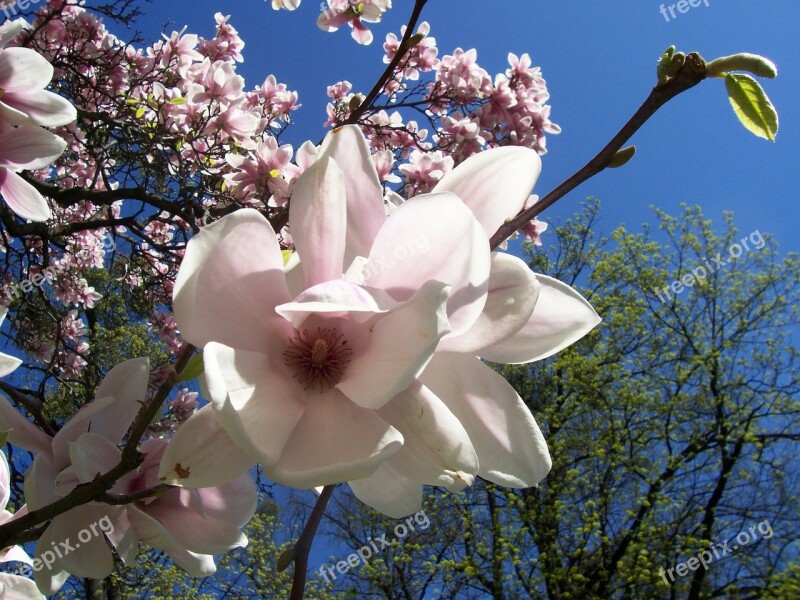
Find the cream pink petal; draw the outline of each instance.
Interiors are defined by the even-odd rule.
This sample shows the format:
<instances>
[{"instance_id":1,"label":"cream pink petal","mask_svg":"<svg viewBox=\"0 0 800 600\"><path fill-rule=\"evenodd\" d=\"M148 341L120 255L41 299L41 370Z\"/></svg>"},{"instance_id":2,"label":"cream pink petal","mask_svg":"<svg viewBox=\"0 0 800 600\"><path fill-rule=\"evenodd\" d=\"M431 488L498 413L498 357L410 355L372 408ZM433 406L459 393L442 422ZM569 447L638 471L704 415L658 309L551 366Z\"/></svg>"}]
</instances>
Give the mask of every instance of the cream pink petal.
<instances>
[{"instance_id":1,"label":"cream pink petal","mask_svg":"<svg viewBox=\"0 0 800 600\"><path fill-rule=\"evenodd\" d=\"M52 565L52 571L66 571L78 577L89 577L101 580L113 570L112 555L100 528L95 526L100 535L94 536L87 542L80 542L78 537L81 530L86 529L105 516L104 507L92 503L73 508L54 518L37 543L34 555L41 560L43 553L47 551L53 552L53 542L61 549L60 542L67 542L72 546L72 550L59 556ZM35 574L36 583L40 583L40 574L49 570L45 566Z\"/></svg>"},{"instance_id":2,"label":"cream pink petal","mask_svg":"<svg viewBox=\"0 0 800 600\"><path fill-rule=\"evenodd\" d=\"M22 576L2 571L0 574L0 596L4 600L20 600L45 599L32 580Z\"/></svg>"},{"instance_id":3,"label":"cream pink petal","mask_svg":"<svg viewBox=\"0 0 800 600\"><path fill-rule=\"evenodd\" d=\"M32 50L25 48L12 47L3 49L0 53L0 87L10 91L37 88L41 89L48 85L52 79L54 71L53 67L44 57Z\"/></svg>"},{"instance_id":4,"label":"cream pink petal","mask_svg":"<svg viewBox=\"0 0 800 600\"><path fill-rule=\"evenodd\" d=\"M323 156L301 175L297 181L291 198L289 222L303 225L292 229L292 235L296 250L304 267L305 283L306 288L331 280L342 278L347 220L347 211L344 176L337 164L327 156Z\"/></svg>"},{"instance_id":5,"label":"cream pink petal","mask_svg":"<svg viewBox=\"0 0 800 600\"><path fill-rule=\"evenodd\" d=\"M343 172L346 190L347 210L347 243L345 253L344 265L348 266L356 256L367 256L377 233L387 218L383 203L383 191L365 139L359 127L352 125L346 125L329 132L322 144L318 155L320 159L326 156L332 158Z\"/></svg>"},{"instance_id":6,"label":"cream pink petal","mask_svg":"<svg viewBox=\"0 0 800 600\"><path fill-rule=\"evenodd\" d=\"M95 395L96 399L111 396L115 399L107 408L97 413L92 419L90 431L101 435L116 444L121 440L130 427L139 411L146 396L150 371L148 358L138 358L126 361L113 367L104 378L98 387Z\"/></svg>"},{"instance_id":7,"label":"cream pink petal","mask_svg":"<svg viewBox=\"0 0 800 600\"><path fill-rule=\"evenodd\" d=\"M324 393L310 393L306 411L286 445L280 460L274 466L264 467L266 476L276 482L299 488L310 488L369 476L378 465L400 449L404 440L400 433L377 416L375 411L358 407L335 389Z\"/></svg>"},{"instance_id":8,"label":"cream pink petal","mask_svg":"<svg viewBox=\"0 0 800 600\"><path fill-rule=\"evenodd\" d=\"M401 518L419 511L422 503L422 485L403 476L394 469L387 463L382 463L373 474L366 478L348 481L348 484L357 498L374 509L392 518Z\"/></svg>"},{"instance_id":9,"label":"cream pink petal","mask_svg":"<svg viewBox=\"0 0 800 600\"><path fill-rule=\"evenodd\" d=\"M62 154L66 146L66 142L61 138L40 127L32 126L21 126L0 134L0 165L13 169L41 169L49 165Z\"/></svg>"},{"instance_id":10,"label":"cream pink petal","mask_svg":"<svg viewBox=\"0 0 800 600\"><path fill-rule=\"evenodd\" d=\"M176 280L173 298L175 319L183 338L200 348L213 341L253 351L263 351L277 338L291 336L290 328L274 311L275 306L290 301L284 274L283 258L275 234L267 220L254 209L241 209L202 229L189 243Z\"/></svg>"},{"instance_id":11,"label":"cream pink petal","mask_svg":"<svg viewBox=\"0 0 800 600\"><path fill-rule=\"evenodd\" d=\"M0 167L0 193L12 211L22 218L38 222L47 221L51 216L51 211L45 199L34 187L11 170Z\"/></svg>"},{"instance_id":12,"label":"cream pink petal","mask_svg":"<svg viewBox=\"0 0 800 600\"><path fill-rule=\"evenodd\" d=\"M21 576L8 573L3 573L0 577L0 584L2 584L2 596L3 600L20 600L45 599L45 596L41 594L33 580Z\"/></svg>"},{"instance_id":13,"label":"cream pink petal","mask_svg":"<svg viewBox=\"0 0 800 600\"><path fill-rule=\"evenodd\" d=\"M57 432L52 441L52 449L55 467L59 471L65 468L70 464L69 453L69 444L75 441L82 435L88 432L94 417L113 403L114 397L97 398L92 402L80 408L76 414Z\"/></svg>"},{"instance_id":14,"label":"cream pink petal","mask_svg":"<svg viewBox=\"0 0 800 600\"><path fill-rule=\"evenodd\" d=\"M301 263L297 252L292 252L285 265L285 271L286 281L289 292L289 296L293 298L297 297L305 288L305 277Z\"/></svg>"},{"instance_id":15,"label":"cream pink petal","mask_svg":"<svg viewBox=\"0 0 800 600\"><path fill-rule=\"evenodd\" d=\"M113 525L113 530L106 533L106 535L125 564L130 567L135 566L137 557L139 552L139 538L130 523L127 507L121 509L110 514Z\"/></svg>"},{"instance_id":16,"label":"cream pink petal","mask_svg":"<svg viewBox=\"0 0 800 600\"><path fill-rule=\"evenodd\" d=\"M400 474L417 483L462 488L471 483L479 468L478 457L467 432L458 420L439 398L419 382L415 382L378 411L379 416L403 434L404 442L403 447L389 459L388 463Z\"/></svg>"},{"instance_id":17,"label":"cream pink petal","mask_svg":"<svg viewBox=\"0 0 800 600\"><path fill-rule=\"evenodd\" d=\"M342 379L335 387L360 407L378 409L411 384L428 363L442 337L451 331L446 315L449 287L437 281L427 281L410 299L379 320L374 326L367 347L355 353Z\"/></svg>"},{"instance_id":18,"label":"cream pink petal","mask_svg":"<svg viewBox=\"0 0 800 600\"><path fill-rule=\"evenodd\" d=\"M471 156L443 177L434 188L433 192L451 192L459 196L472 211L485 230L487 237L491 237L503 223L507 219L514 217L522 208L538 178L541 171L541 160L535 150L513 146L506 146L487 150Z\"/></svg>"},{"instance_id":19,"label":"cream pink petal","mask_svg":"<svg viewBox=\"0 0 800 600\"><path fill-rule=\"evenodd\" d=\"M170 484L194 488L217 486L237 478L254 466L258 460L239 447L231 438L219 421L216 413L211 405L206 405L184 422L170 440L161 460L158 479ZM182 471L188 471L188 477L181 477L175 469L179 464Z\"/></svg>"},{"instance_id":20,"label":"cream pink petal","mask_svg":"<svg viewBox=\"0 0 800 600\"><path fill-rule=\"evenodd\" d=\"M5 399L0 398L0 430L9 432L9 440L12 444L38 454L43 453L50 454L52 439L35 425L29 421Z\"/></svg>"},{"instance_id":21,"label":"cream pink petal","mask_svg":"<svg viewBox=\"0 0 800 600\"><path fill-rule=\"evenodd\" d=\"M116 445L104 436L94 433L85 433L76 441L69 444L69 452L72 468L78 480L83 484L93 480L97 474L106 473L119 463L121 451Z\"/></svg>"},{"instance_id":22,"label":"cream pink petal","mask_svg":"<svg viewBox=\"0 0 800 600\"><path fill-rule=\"evenodd\" d=\"M529 321L516 334L505 340L480 350L478 353L482 358L496 362L512 364L522 364L546 358L569 346L584 336L602 321L587 300L571 287L555 279L540 274L536 276L541 288L537 302Z\"/></svg>"},{"instance_id":23,"label":"cream pink petal","mask_svg":"<svg viewBox=\"0 0 800 600\"><path fill-rule=\"evenodd\" d=\"M438 351L449 351L473 354L480 354L479 350L513 336L528 322L534 310L541 287L533 273L523 261L516 257L505 253L493 253L487 300L483 312L469 330L460 336L446 338L439 346Z\"/></svg>"},{"instance_id":24,"label":"cream pink petal","mask_svg":"<svg viewBox=\"0 0 800 600\"><path fill-rule=\"evenodd\" d=\"M54 482L58 473L54 467L52 461L48 456L49 452L37 454L31 466L25 474L24 491L27 506L30 511L32 511L47 505L58 499L55 493Z\"/></svg>"},{"instance_id":25,"label":"cream pink petal","mask_svg":"<svg viewBox=\"0 0 800 600\"><path fill-rule=\"evenodd\" d=\"M191 495L194 491L187 489L181 489L169 492L157 501L149 505L145 511L149 516L158 520L180 547L195 553L212 555L224 552L234 547L246 546L247 538L234 523L221 519L201 515L188 508L188 501L180 501L180 496Z\"/></svg>"},{"instance_id":26,"label":"cream pink petal","mask_svg":"<svg viewBox=\"0 0 800 600\"><path fill-rule=\"evenodd\" d=\"M213 518L226 520L240 528L244 527L252 518L257 508L258 502L258 496L252 479L249 475L245 475L220 486L195 489L193 493L200 497L205 515Z\"/></svg>"},{"instance_id":27,"label":"cream pink petal","mask_svg":"<svg viewBox=\"0 0 800 600\"><path fill-rule=\"evenodd\" d=\"M330 316L338 316L333 313L348 313L348 319L361 323L368 320L377 314L384 313L400 303L394 301L384 290L372 289L366 289L349 281L342 279L335 279L314 286L300 293L293 301L276 307L276 312L285 318L295 329L300 329L306 318L311 314L322 314L326 313Z\"/></svg>"},{"instance_id":28,"label":"cream pink petal","mask_svg":"<svg viewBox=\"0 0 800 600\"><path fill-rule=\"evenodd\" d=\"M12 372L18 368L22 363L20 359L1 353L0 354L0 377L4 377Z\"/></svg>"},{"instance_id":29,"label":"cream pink petal","mask_svg":"<svg viewBox=\"0 0 800 600\"><path fill-rule=\"evenodd\" d=\"M204 352L205 376L209 394L219 422L242 450L264 465L274 464L281 456L288 439L306 411L305 393L288 375L282 363L278 369L265 354L230 348L221 344L212 343L207 345Z\"/></svg>"},{"instance_id":30,"label":"cream pink petal","mask_svg":"<svg viewBox=\"0 0 800 600\"><path fill-rule=\"evenodd\" d=\"M452 353L437 353L419 380L445 403L466 429L478 455L480 465L479 476L503 486L517 488L528 487L538 484L548 473L552 464L545 440L530 411L513 388L504 378L484 364L476 357Z\"/></svg>"},{"instance_id":31,"label":"cream pink petal","mask_svg":"<svg viewBox=\"0 0 800 600\"><path fill-rule=\"evenodd\" d=\"M447 316L453 330L452 336L458 335L469 329L482 312L487 295L491 257L487 250L489 242L483 230L472 214L455 195L449 193L420 195L406 202L395 211L378 233L369 255L368 275L365 281L366 285L386 290L397 300L407 300L425 281L434 280L453 286L447 308ZM426 241L427 252L419 251L421 239Z\"/></svg>"},{"instance_id":32,"label":"cream pink petal","mask_svg":"<svg viewBox=\"0 0 800 600\"><path fill-rule=\"evenodd\" d=\"M75 107L66 99L52 92L45 90L26 93L22 92L8 92L1 98L0 102L28 116L34 124L46 127L54 127L68 124L76 120L77 114Z\"/></svg>"},{"instance_id":33,"label":"cream pink petal","mask_svg":"<svg viewBox=\"0 0 800 600\"><path fill-rule=\"evenodd\" d=\"M143 543L153 548L166 552L174 562L184 569L193 577L204 577L212 574L217 570L212 556L194 553L183 548L172 537L162 524L136 507L130 507L128 514L132 526Z\"/></svg>"}]
</instances>

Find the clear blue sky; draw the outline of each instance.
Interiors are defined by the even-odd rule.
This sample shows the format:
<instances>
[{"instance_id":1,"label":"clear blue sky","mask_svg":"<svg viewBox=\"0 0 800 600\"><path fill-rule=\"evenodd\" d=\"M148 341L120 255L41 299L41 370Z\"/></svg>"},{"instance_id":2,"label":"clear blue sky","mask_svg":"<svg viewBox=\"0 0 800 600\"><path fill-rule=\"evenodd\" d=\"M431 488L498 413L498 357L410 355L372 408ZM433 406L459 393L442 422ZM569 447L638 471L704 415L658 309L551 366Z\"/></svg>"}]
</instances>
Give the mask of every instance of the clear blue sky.
<instances>
[{"instance_id":1,"label":"clear blue sky","mask_svg":"<svg viewBox=\"0 0 800 600\"><path fill-rule=\"evenodd\" d=\"M742 51L763 54L778 63L779 78L761 82L780 113L781 128L775 144L755 137L740 126L729 107L722 80L707 81L664 107L632 140L638 147L636 158L623 169L606 171L580 187L542 215L547 221L572 215L582 198L592 194L602 199L601 230L606 233L623 221L632 229L654 218L649 203L677 215L681 202L702 205L708 217L721 225L722 210L733 210L742 235L757 229L774 234L782 252L800 249L797 232L800 171L796 165L800 146L800 51L797 43L800 3L795 0L710 0L666 22L656 0L568 0L430 0L422 17L430 23L442 55L457 47L477 49L480 64L492 74L505 69L507 52L530 53L535 65L541 66L551 92L552 119L564 129L561 135L549 136L542 176L534 191L542 196L575 171L601 148L643 101L655 81L655 64L661 52L673 42L681 51L698 51L707 59ZM319 140L324 133L325 86L343 78L352 82L356 90L367 91L385 66L381 63L383 38L406 20L413 4L410 0L397 0L384 22L372 27L376 39L370 47L357 46L345 29L333 34L320 31L315 24L320 2L305 0L296 12L275 12L264 0L239 0L223 3L206 0L174 0L146 6L148 16L138 24L147 38L155 35L168 20L168 31L188 25L189 31L210 37L213 31L213 13L219 10L228 15L246 43L241 71L250 89L270 73L299 93L303 107L295 113L296 124L285 138L296 146L306 139Z\"/></svg>"}]
</instances>

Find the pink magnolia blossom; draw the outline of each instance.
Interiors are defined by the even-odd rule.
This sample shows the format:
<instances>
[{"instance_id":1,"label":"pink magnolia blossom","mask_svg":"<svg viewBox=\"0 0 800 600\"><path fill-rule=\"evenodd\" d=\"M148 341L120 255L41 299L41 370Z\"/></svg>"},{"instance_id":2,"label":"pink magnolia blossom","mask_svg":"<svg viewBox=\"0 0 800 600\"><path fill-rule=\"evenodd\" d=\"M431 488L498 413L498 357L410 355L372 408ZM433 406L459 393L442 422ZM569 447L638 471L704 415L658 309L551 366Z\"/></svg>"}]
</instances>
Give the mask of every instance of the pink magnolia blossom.
<instances>
[{"instance_id":1,"label":"pink magnolia blossom","mask_svg":"<svg viewBox=\"0 0 800 600\"><path fill-rule=\"evenodd\" d=\"M351 36L360 44L370 44L374 37L364 23L376 23L380 21L383 15L392 5L391 0L328 0L328 7L319 16L316 24L324 31L335 31L347 23L351 28Z\"/></svg>"},{"instance_id":2,"label":"pink magnolia blossom","mask_svg":"<svg viewBox=\"0 0 800 600\"><path fill-rule=\"evenodd\" d=\"M28 125L7 128L0 135L0 192L8 205L20 217L36 221L44 221L50 218L51 212L47 203L40 193L29 183L20 177L16 172L22 170L41 169L46 167L62 154L66 146L66 142L57 136L39 127Z\"/></svg>"},{"instance_id":3,"label":"pink magnolia blossom","mask_svg":"<svg viewBox=\"0 0 800 600\"><path fill-rule=\"evenodd\" d=\"M23 600L44 599L33 581L18 574L0 572L0 598L11 600ZM8 461L4 453L0 450L0 526L27 513L26 505L14 514L5 509L10 498L10 475ZM8 562L12 561L19 562L32 566L32 560L21 546L13 546L0 550L0 562Z\"/></svg>"},{"instance_id":4,"label":"pink magnolia blossom","mask_svg":"<svg viewBox=\"0 0 800 600\"><path fill-rule=\"evenodd\" d=\"M434 191L402 203L387 216L378 177L361 130L347 125L328 134L315 163L299 179L290 203L290 221L296 251L285 268L275 232L256 211L240 210L203 229L190 242L175 285L174 311L184 338L204 348L205 384L211 402L180 427L164 454L160 475L168 482L184 485L211 485L225 481L259 461L272 481L303 488L347 481L361 500L391 516L407 515L418 508L424 483L460 490L478 475L505 486L525 487L537 484L551 468L546 443L529 409L509 384L481 361L528 362L549 356L585 335L600 321L588 302L568 286L544 276L535 276L519 258L488 251L488 237L525 203L540 171L540 158L530 149L508 147L477 154L441 179Z\"/></svg>"},{"instance_id":5,"label":"pink magnolia blossom","mask_svg":"<svg viewBox=\"0 0 800 600\"><path fill-rule=\"evenodd\" d=\"M76 109L65 99L52 92L43 89L52 81L54 71L52 65L42 56L33 50L25 48L0 48L0 120L16 125L31 124L51 127L70 123L76 119ZM4 46L23 29L24 21L18 20L4 23L0 28L0 46Z\"/></svg>"},{"instance_id":6,"label":"pink magnolia blossom","mask_svg":"<svg viewBox=\"0 0 800 600\"><path fill-rule=\"evenodd\" d=\"M79 577L104 578L113 570L113 558L105 538L112 544L126 565L135 566L140 542L164 551L180 566L196 577L209 575L215 571L212 555L248 543L240 528L254 515L256 503L255 487L248 475L242 475L219 487L171 489L161 495L131 504L115 505L93 502L76 507L54 518L37 543L36 555L41 561L46 552L62 542L72 541L72 551L47 561L50 565L35 572L36 584L43 593L52 594L60 588L70 573ZM52 438L38 429L5 401L0 402L0 428L11 429L10 441L36 454L34 461L26 476L25 491L29 509L35 510L69 493L77 485L92 481L96 475L107 472L119 462L121 451L118 445L136 416L146 395L150 369L147 359L133 359L116 366L106 376L97 389L95 400L82 408ZM166 440L150 439L142 444L141 450L145 458L138 470L124 475L109 491L113 494L131 494L147 490L158 484L157 470L167 444ZM90 525L100 523L101 532L85 540Z\"/></svg>"}]
</instances>

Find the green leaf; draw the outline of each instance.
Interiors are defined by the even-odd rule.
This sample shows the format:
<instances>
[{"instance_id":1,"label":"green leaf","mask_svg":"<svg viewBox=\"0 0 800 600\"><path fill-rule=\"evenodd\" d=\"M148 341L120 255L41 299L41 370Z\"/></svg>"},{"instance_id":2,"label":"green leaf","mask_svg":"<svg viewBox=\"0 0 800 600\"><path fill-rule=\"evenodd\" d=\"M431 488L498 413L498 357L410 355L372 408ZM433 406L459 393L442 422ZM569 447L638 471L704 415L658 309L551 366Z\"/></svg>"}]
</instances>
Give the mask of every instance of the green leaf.
<instances>
[{"instance_id":1,"label":"green leaf","mask_svg":"<svg viewBox=\"0 0 800 600\"><path fill-rule=\"evenodd\" d=\"M282 252L283 262L285 266L288 262L293 252L292 250L287 250L283 249Z\"/></svg>"},{"instance_id":2,"label":"green leaf","mask_svg":"<svg viewBox=\"0 0 800 600\"><path fill-rule=\"evenodd\" d=\"M196 378L204 372L203 355L201 352L194 355L189 361L186 366L177 376L175 382L188 381Z\"/></svg>"},{"instance_id":3,"label":"green leaf","mask_svg":"<svg viewBox=\"0 0 800 600\"><path fill-rule=\"evenodd\" d=\"M771 141L775 140L779 125L777 112L764 91L756 80L748 75L735 73L728 73L725 78L729 99L735 113L746 129L750 131L757 136Z\"/></svg>"},{"instance_id":4,"label":"green leaf","mask_svg":"<svg viewBox=\"0 0 800 600\"><path fill-rule=\"evenodd\" d=\"M8 441L10 433L10 431L1 431L0 434L0 448L5 445Z\"/></svg>"}]
</instances>

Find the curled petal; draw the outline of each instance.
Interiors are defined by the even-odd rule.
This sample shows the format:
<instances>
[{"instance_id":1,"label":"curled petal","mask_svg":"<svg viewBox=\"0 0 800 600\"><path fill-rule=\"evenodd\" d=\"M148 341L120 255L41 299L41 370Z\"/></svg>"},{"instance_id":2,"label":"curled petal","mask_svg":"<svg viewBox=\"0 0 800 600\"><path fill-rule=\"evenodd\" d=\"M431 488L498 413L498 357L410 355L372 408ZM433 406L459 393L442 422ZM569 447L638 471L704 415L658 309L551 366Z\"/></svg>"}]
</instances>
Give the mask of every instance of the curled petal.
<instances>
[{"instance_id":1,"label":"curled petal","mask_svg":"<svg viewBox=\"0 0 800 600\"><path fill-rule=\"evenodd\" d=\"M541 288L536 305L528 322L514 335L493 345L480 350L479 355L485 359L500 363L521 364L544 359L556 353L579 340L602 321L586 299L571 287L555 279L542 275L536 275Z\"/></svg>"},{"instance_id":2,"label":"curled petal","mask_svg":"<svg viewBox=\"0 0 800 600\"><path fill-rule=\"evenodd\" d=\"M360 127L353 125L345 125L328 133L320 148L318 157L331 157L343 172L346 191L347 209L347 239L344 264L349 265L356 256L367 256L378 231L386 220L381 184L366 141Z\"/></svg>"},{"instance_id":3,"label":"curled petal","mask_svg":"<svg viewBox=\"0 0 800 600\"><path fill-rule=\"evenodd\" d=\"M448 298L449 287L436 281L429 281L407 302L379 320L373 328L368 347L356 355L348 366L343 379L335 386L351 400L360 406L374 409L379 408L414 381L430 359L442 337L451 330L445 313Z\"/></svg>"},{"instance_id":4,"label":"curled petal","mask_svg":"<svg viewBox=\"0 0 800 600\"><path fill-rule=\"evenodd\" d=\"M170 484L193 488L208 487L219 485L235 479L250 469L256 463L256 459L243 450L234 442L220 423L212 406L208 405L198 411L182 424L169 442L161 460L158 479Z\"/></svg>"},{"instance_id":5,"label":"curled petal","mask_svg":"<svg viewBox=\"0 0 800 600\"><path fill-rule=\"evenodd\" d=\"M514 146L507 146L488 150L473 155L445 175L434 188L433 192L451 192L457 195L472 211L485 230L487 237L491 237L504 222L519 213L533 188L541 171L541 160L535 150Z\"/></svg>"},{"instance_id":6,"label":"curled petal","mask_svg":"<svg viewBox=\"0 0 800 600\"><path fill-rule=\"evenodd\" d=\"M96 399L110 396L115 399L107 408L94 415L89 430L103 436L115 444L119 442L130 427L139 411L146 396L150 372L149 359L145 358L139 358L126 361L117 365L110 370L98 387L96 393Z\"/></svg>"},{"instance_id":7,"label":"curled petal","mask_svg":"<svg viewBox=\"0 0 800 600\"><path fill-rule=\"evenodd\" d=\"M530 319L537 301L541 287L533 273L523 261L516 257L503 253L493 253L487 300L483 312L468 331L457 337L450 337L442 341L439 347L439 351L448 351L479 354L481 349L503 341L517 333Z\"/></svg>"},{"instance_id":8,"label":"curled petal","mask_svg":"<svg viewBox=\"0 0 800 600\"><path fill-rule=\"evenodd\" d=\"M397 300L406 301L426 281L434 280L453 286L446 312L455 336L467 330L479 316L485 304L490 270L490 254L487 250L489 242L480 225L460 200L451 193L421 195L413 198L398 208L381 228L370 252L365 284L386 290Z\"/></svg>"},{"instance_id":9,"label":"curled petal","mask_svg":"<svg viewBox=\"0 0 800 600\"><path fill-rule=\"evenodd\" d=\"M296 184L290 203L290 223L301 224L292 230L293 238L297 252L303 264L306 287L332 280L342 278L347 215L344 175L336 163L327 156L323 156L301 175Z\"/></svg>"},{"instance_id":10,"label":"curled petal","mask_svg":"<svg viewBox=\"0 0 800 600\"><path fill-rule=\"evenodd\" d=\"M414 513L420 510L422 501L422 485L402 475L387 463L382 463L371 476L361 479L347 482L358 499L378 511L392 518L401 518Z\"/></svg>"},{"instance_id":11,"label":"curled petal","mask_svg":"<svg viewBox=\"0 0 800 600\"><path fill-rule=\"evenodd\" d=\"M507 381L475 357L452 353L437 353L419 380L443 401L466 429L478 455L480 476L500 485L516 488L528 487L538 484L548 473L552 464L545 440L530 411Z\"/></svg>"},{"instance_id":12,"label":"curled petal","mask_svg":"<svg viewBox=\"0 0 800 600\"><path fill-rule=\"evenodd\" d=\"M51 211L45 199L34 187L11 170L0 167L0 192L11 210L22 218L37 222L47 221L51 216Z\"/></svg>"},{"instance_id":13,"label":"curled petal","mask_svg":"<svg viewBox=\"0 0 800 600\"><path fill-rule=\"evenodd\" d=\"M307 488L343 482L368 476L386 459L401 448L403 441L401 434L376 415L375 411L358 407L336 390L332 390L314 397L308 404L305 413L292 434L278 463L271 467L265 467L265 474L274 481L297 488Z\"/></svg>"},{"instance_id":14,"label":"curled petal","mask_svg":"<svg viewBox=\"0 0 800 600\"><path fill-rule=\"evenodd\" d=\"M176 280L173 297L175 320L184 338L199 348L213 341L253 351L264 351L270 340L290 335L289 327L274 311L274 307L289 300L284 271L283 259L276 236L269 222L255 210L243 208L202 229L189 243Z\"/></svg>"}]
</instances>

